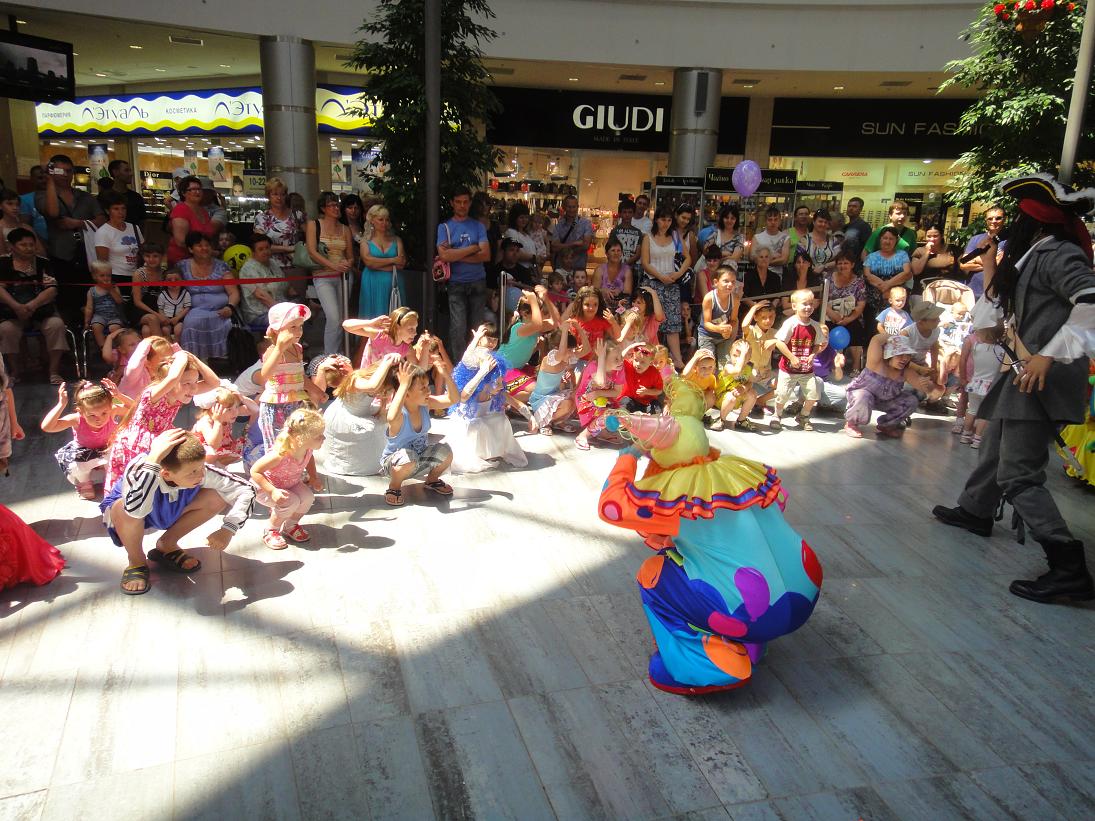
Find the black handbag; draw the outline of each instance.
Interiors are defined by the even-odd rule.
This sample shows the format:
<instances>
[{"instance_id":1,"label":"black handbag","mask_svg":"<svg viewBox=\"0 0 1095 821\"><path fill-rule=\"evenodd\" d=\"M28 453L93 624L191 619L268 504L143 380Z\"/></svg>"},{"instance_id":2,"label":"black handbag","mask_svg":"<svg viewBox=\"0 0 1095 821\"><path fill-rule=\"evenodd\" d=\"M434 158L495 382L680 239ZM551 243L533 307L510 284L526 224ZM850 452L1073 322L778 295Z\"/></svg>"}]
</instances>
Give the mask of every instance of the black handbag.
<instances>
[{"instance_id":1,"label":"black handbag","mask_svg":"<svg viewBox=\"0 0 1095 821\"><path fill-rule=\"evenodd\" d=\"M249 329L235 306L230 306L232 311L232 326L229 330L226 342L227 358L231 366L237 373L247 369L257 361L259 357L255 337Z\"/></svg>"}]
</instances>

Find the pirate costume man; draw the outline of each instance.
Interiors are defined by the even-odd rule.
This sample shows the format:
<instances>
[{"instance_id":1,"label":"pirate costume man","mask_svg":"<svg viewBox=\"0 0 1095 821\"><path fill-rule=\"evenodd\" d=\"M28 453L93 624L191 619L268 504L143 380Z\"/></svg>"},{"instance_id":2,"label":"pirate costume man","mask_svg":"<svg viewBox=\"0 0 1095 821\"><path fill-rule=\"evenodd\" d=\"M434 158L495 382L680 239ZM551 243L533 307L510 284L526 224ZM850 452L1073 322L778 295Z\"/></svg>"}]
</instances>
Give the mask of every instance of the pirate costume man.
<instances>
[{"instance_id":1,"label":"pirate costume man","mask_svg":"<svg viewBox=\"0 0 1095 821\"><path fill-rule=\"evenodd\" d=\"M991 239L984 255L987 296L998 304L1008 324L1008 347L1014 351L1018 362L996 378L978 413L990 423L984 434L978 462L954 508L935 507L932 514L945 523L988 537L1004 499L1015 510L1022 542L1023 525L1044 550L1050 570L1035 580L1014 580L1009 589L1015 595L1042 603L1062 599L1081 601L1095 598L1095 587L1086 566L1083 544L1073 536L1045 485L1049 448L1063 425L1083 421L1089 355L1095 357L1095 281L1091 238L1079 215L1095 209L1095 188L1075 192L1044 173L1004 182L1002 192L1017 198L1019 213L1000 264L995 266L996 242Z\"/></svg>"}]
</instances>

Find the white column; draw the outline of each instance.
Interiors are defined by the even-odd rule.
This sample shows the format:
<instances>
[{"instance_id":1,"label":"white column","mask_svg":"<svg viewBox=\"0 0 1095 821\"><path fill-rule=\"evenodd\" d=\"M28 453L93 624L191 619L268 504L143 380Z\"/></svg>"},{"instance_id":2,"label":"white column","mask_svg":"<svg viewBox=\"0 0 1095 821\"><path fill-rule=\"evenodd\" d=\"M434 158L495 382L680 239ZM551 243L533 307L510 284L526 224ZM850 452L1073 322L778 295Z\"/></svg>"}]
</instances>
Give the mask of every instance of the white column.
<instances>
[{"instance_id":1,"label":"white column","mask_svg":"<svg viewBox=\"0 0 1095 821\"><path fill-rule=\"evenodd\" d=\"M310 214L314 210L319 191L318 172L317 129L315 107L315 55L312 43L296 37L278 35L260 37L260 59L264 114L264 138L267 177L280 177L290 191L302 194Z\"/></svg>"},{"instance_id":2,"label":"white column","mask_svg":"<svg viewBox=\"0 0 1095 821\"><path fill-rule=\"evenodd\" d=\"M721 99L722 71L718 69L680 68L674 72L672 111L672 125L669 154L669 175L703 176L707 167L713 164L717 151L718 131Z\"/></svg>"}]
</instances>

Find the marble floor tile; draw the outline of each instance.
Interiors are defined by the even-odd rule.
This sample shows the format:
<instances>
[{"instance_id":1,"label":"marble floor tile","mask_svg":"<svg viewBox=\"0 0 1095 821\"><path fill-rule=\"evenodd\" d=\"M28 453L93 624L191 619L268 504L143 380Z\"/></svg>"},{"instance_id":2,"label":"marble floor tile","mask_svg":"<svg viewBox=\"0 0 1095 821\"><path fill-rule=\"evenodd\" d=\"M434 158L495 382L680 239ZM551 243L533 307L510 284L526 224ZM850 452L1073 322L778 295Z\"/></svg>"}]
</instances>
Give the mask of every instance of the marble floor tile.
<instances>
[{"instance_id":1,"label":"marble floor tile","mask_svg":"<svg viewBox=\"0 0 1095 821\"><path fill-rule=\"evenodd\" d=\"M294 773L292 752L288 740L278 740L236 749L229 756L220 753L175 761L174 818L178 821L222 821L229 818L260 818L278 821L296 821L302 817Z\"/></svg>"},{"instance_id":2,"label":"marble floor tile","mask_svg":"<svg viewBox=\"0 0 1095 821\"><path fill-rule=\"evenodd\" d=\"M44 789L39 791L10 796L6 798L0 798L0 821L38 821L41 817L47 798L47 793Z\"/></svg>"},{"instance_id":3,"label":"marble floor tile","mask_svg":"<svg viewBox=\"0 0 1095 821\"><path fill-rule=\"evenodd\" d=\"M158 766L128 772L111 774L93 780L51 787L41 817L42 821L71 821L76 818L108 818L120 821L159 821L172 815L172 795L175 777L173 764L162 764Z\"/></svg>"},{"instance_id":4,"label":"marble floor tile","mask_svg":"<svg viewBox=\"0 0 1095 821\"><path fill-rule=\"evenodd\" d=\"M351 719L339 650L333 631L323 629L271 637L271 647L281 701L281 715L287 732L293 735L349 724Z\"/></svg>"},{"instance_id":5,"label":"marble floor tile","mask_svg":"<svg viewBox=\"0 0 1095 821\"><path fill-rule=\"evenodd\" d=\"M607 817L651 818L713 806L719 802L697 764L690 758L687 749L642 683L629 682L565 691L544 696L533 696L511 700L510 706L548 795L561 818L574 812Z\"/></svg>"},{"instance_id":6,"label":"marble floor tile","mask_svg":"<svg viewBox=\"0 0 1095 821\"><path fill-rule=\"evenodd\" d=\"M250 641L202 644L186 643L180 648L178 684L178 718L175 756L180 759L194 758L210 753L233 750L286 737L278 684L278 666L269 637Z\"/></svg>"},{"instance_id":7,"label":"marble floor tile","mask_svg":"<svg viewBox=\"0 0 1095 821\"><path fill-rule=\"evenodd\" d=\"M413 821L435 817L421 751L416 734L414 720L409 715L352 725L358 753L359 771L346 775L359 779L365 791L369 814L374 819L405 819Z\"/></svg>"},{"instance_id":8,"label":"marble floor tile","mask_svg":"<svg viewBox=\"0 0 1095 821\"><path fill-rule=\"evenodd\" d=\"M289 739L302 820L347 821L369 817L368 800L365 783L355 775L363 769L353 731L351 725L342 725L313 732L295 735Z\"/></svg>"},{"instance_id":9,"label":"marble floor tile","mask_svg":"<svg viewBox=\"0 0 1095 821\"><path fill-rule=\"evenodd\" d=\"M413 711L418 712L486 702L501 701L503 697L490 665L475 634L475 619L472 613L447 613L443 614L411 614L390 623L408 691L409 700Z\"/></svg>"},{"instance_id":10,"label":"marble floor tile","mask_svg":"<svg viewBox=\"0 0 1095 821\"><path fill-rule=\"evenodd\" d=\"M502 701L426 712L416 717L416 729L420 748L426 764L426 775L436 815L440 818L475 817L524 819L552 819L553 812L508 708Z\"/></svg>"}]
</instances>

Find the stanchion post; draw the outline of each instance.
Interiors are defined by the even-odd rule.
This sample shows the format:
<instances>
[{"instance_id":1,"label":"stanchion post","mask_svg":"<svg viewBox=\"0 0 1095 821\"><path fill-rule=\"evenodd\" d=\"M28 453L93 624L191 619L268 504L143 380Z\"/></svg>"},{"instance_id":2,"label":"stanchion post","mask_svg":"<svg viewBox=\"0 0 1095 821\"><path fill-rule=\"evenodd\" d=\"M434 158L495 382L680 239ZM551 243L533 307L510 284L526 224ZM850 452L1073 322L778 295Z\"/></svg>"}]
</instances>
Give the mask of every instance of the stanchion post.
<instances>
[{"instance_id":1,"label":"stanchion post","mask_svg":"<svg viewBox=\"0 0 1095 821\"><path fill-rule=\"evenodd\" d=\"M423 317L425 327L430 330L436 330L435 284L432 280L430 262L434 256L440 207L440 135L441 101L441 0L424 0L424 83L426 104L425 155L425 242L422 253L423 265Z\"/></svg>"}]
</instances>

